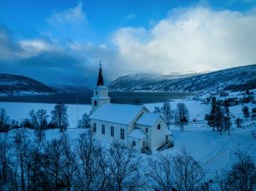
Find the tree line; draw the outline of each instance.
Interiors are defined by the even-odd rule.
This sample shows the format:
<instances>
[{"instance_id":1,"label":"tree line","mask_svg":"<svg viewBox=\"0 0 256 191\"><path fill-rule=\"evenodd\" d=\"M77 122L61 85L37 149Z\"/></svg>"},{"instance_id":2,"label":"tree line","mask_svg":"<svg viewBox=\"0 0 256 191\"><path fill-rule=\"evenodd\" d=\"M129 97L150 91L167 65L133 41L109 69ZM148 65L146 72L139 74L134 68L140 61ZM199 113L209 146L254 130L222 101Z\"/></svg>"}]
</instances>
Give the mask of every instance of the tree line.
<instances>
[{"instance_id":1,"label":"tree line","mask_svg":"<svg viewBox=\"0 0 256 191\"><path fill-rule=\"evenodd\" d=\"M67 107L66 105L62 103L57 103L59 104L56 104L51 112L51 116L48 115L47 110L43 109L35 110L33 109L28 112L28 118L23 119L21 122L16 121L10 119L5 109L4 108L0 108L0 132L7 132L10 130L20 128L28 128L37 130L38 134L43 134L43 130L57 128L59 128L61 132L65 131L68 128L69 124L68 120ZM79 122L78 126L82 128L89 128L89 117L85 112L82 117L83 118L79 120Z\"/></svg>"},{"instance_id":2,"label":"tree line","mask_svg":"<svg viewBox=\"0 0 256 191\"><path fill-rule=\"evenodd\" d=\"M205 117L205 121L206 119L210 128L211 126L213 131L217 130L221 135L224 132L228 132L229 135L232 125L231 119L232 117L230 113L230 108L229 110L230 105L230 101L228 100L221 101L216 98L217 97L212 97L211 102L211 110L209 115L208 113ZM251 115L248 107L249 106L244 106L240 109L242 110L244 119L248 119L251 116L252 120L256 118L256 108L252 108ZM244 120L238 117L233 121L238 128L242 126L241 125L243 121Z\"/></svg>"},{"instance_id":3,"label":"tree line","mask_svg":"<svg viewBox=\"0 0 256 191\"><path fill-rule=\"evenodd\" d=\"M25 191L69 190L88 191L100 191L111 190L115 191L132 190L155 190L168 191L173 190L196 191L231 190L238 191L243 190L248 191L252 191L256 189L256 169L255 162L248 156L244 154L238 154L238 160L233 166L231 170L211 179L206 178L206 173L201 164L193 158L191 154L184 149L175 156L160 153L149 156L141 155L131 147L127 147L121 142L115 141L107 148L94 140L92 136L88 133L81 134L76 140L71 140L64 131L59 138L47 141L45 137L41 138L30 134L36 131L22 128L6 133L0 133L0 190Z\"/></svg>"},{"instance_id":4,"label":"tree line","mask_svg":"<svg viewBox=\"0 0 256 191\"><path fill-rule=\"evenodd\" d=\"M164 102L162 107L155 107L154 109L154 113L158 113L162 115L164 118L169 130L169 126L173 123L178 126L179 126L181 131L184 131L184 127L189 123L189 111L184 103L178 103L177 106L176 110L173 110L172 111L170 102Z\"/></svg>"}]
</instances>

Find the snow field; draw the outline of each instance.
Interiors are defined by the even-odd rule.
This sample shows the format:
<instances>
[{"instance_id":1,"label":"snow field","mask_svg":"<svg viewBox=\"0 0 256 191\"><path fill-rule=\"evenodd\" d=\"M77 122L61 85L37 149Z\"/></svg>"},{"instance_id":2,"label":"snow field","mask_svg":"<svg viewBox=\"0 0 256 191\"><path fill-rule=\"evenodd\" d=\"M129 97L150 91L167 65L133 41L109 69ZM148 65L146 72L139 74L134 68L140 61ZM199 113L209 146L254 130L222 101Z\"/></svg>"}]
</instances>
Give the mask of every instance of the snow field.
<instances>
[{"instance_id":1,"label":"snow field","mask_svg":"<svg viewBox=\"0 0 256 191\"><path fill-rule=\"evenodd\" d=\"M188 100L177 100L171 101L171 109L175 111L177 103L181 102L185 104L189 111L190 116L190 120L196 119L196 122L191 122L182 133L177 126L170 126L174 143L174 147L164 151L161 153L174 155L184 148L200 163L207 173L209 178L213 178L217 173L221 173L230 169L232 165L236 160L236 152L244 152L251 155L252 159L256 161L256 128L255 121L249 119L244 121L243 128L237 128L233 122L231 133L229 136L225 131L222 136L217 132L212 132L212 129L207 126L207 122L204 120L205 114L209 114L211 107L210 103L209 105L203 104L199 101L186 99ZM49 116L51 116L51 110L53 110L55 104L22 103L18 103L0 102L0 107L6 109L7 114L10 118L19 121L25 118L28 118L28 113L32 108L36 111L39 109L46 109ZM82 115L89 112L91 108L90 105L73 105L67 104L68 111L69 128L67 129L67 133L71 139L75 139L79 137L79 134L88 131L84 129L74 129L77 125L77 119L81 119ZM234 117L232 121L236 118L239 117L243 119L243 114L241 109L244 105L248 106L250 110L256 106L250 103L249 104L239 105L230 107L230 112ZM60 137L59 129L54 129L52 130L46 130L46 138L49 140ZM161 107L164 103L158 103L154 104L146 104L146 107L153 112L155 106ZM147 156L141 153L140 157L144 160L149 157L152 157L160 152L155 151L152 156Z\"/></svg>"}]
</instances>

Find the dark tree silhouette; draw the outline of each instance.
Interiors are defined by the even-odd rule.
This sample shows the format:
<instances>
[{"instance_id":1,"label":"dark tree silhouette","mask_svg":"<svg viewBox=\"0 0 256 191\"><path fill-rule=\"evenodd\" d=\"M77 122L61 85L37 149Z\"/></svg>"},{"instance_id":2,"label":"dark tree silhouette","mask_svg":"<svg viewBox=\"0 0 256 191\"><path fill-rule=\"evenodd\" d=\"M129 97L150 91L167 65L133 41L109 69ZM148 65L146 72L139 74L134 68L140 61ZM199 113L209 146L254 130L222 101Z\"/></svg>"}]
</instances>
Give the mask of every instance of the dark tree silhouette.
<instances>
[{"instance_id":1,"label":"dark tree silhouette","mask_svg":"<svg viewBox=\"0 0 256 191\"><path fill-rule=\"evenodd\" d=\"M116 191L129 190L135 190L139 188L143 187L144 184L140 178L141 176L139 170L139 160L136 160L136 158L134 154L134 150L131 148L126 147L123 143L116 141L114 141L111 146L109 150L109 157L108 162L110 174L110 190Z\"/></svg>"},{"instance_id":2,"label":"dark tree silhouette","mask_svg":"<svg viewBox=\"0 0 256 191\"><path fill-rule=\"evenodd\" d=\"M249 156L243 153L238 153L238 160L232 167L231 171L224 174L222 178L219 179L219 186L220 190L235 191L255 191L256 189L256 165L252 158Z\"/></svg>"},{"instance_id":3,"label":"dark tree silhouette","mask_svg":"<svg viewBox=\"0 0 256 191\"><path fill-rule=\"evenodd\" d=\"M10 124L9 123L10 121L5 109L4 108L0 108L0 132L7 132L9 129Z\"/></svg>"},{"instance_id":4,"label":"dark tree silhouette","mask_svg":"<svg viewBox=\"0 0 256 191\"><path fill-rule=\"evenodd\" d=\"M54 127L60 128L60 131L63 132L68 126L68 122L67 107L66 105L59 103L55 105L54 110L50 113L52 113L52 123L56 126Z\"/></svg>"},{"instance_id":5,"label":"dark tree silhouette","mask_svg":"<svg viewBox=\"0 0 256 191\"><path fill-rule=\"evenodd\" d=\"M169 130L169 125L170 127L171 122L174 117L173 114L174 116L172 109L171 111L171 106L170 102L165 102L161 108L161 112L165 119Z\"/></svg>"},{"instance_id":6,"label":"dark tree silhouette","mask_svg":"<svg viewBox=\"0 0 256 191\"><path fill-rule=\"evenodd\" d=\"M248 118L250 116L250 112L248 107L246 106L245 105L242 109L243 113L245 118Z\"/></svg>"},{"instance_id":7,"label":"dark tree silhouette","mask_svg":"<svg viewBox=\"0 0 256 191\"><path fill-rule=\"evenodd\" d=\"M180 126L181 131L184 131L184 127L187 123L188 125L189 119L189 112L184 103L179 103L178 102L177 107L175 114L175 124L179 126Z\"/></svg>"},{"instance_id":8,"label":"dark tree silhouette","mask_svg":"<svg viewBox=\"0 0 256 191\"><path fill-rule=\"evenodd\" d=\"M243 120L239 118L238 117L235 121L235 123L237 126L237 128L241 127L242 122Z\"/></svg>"},{"instance_id":9,"label":"dark tree silhouette","mask_svg":"<svg viewBox=\"0 0 256 191\"><path fill-rule=\"evenodd\" d=\"M81 120L79 122L79 127L84 128L90 128L90 122L89 115L86 113L84 113Z\"/></svg>"}]
</instances>

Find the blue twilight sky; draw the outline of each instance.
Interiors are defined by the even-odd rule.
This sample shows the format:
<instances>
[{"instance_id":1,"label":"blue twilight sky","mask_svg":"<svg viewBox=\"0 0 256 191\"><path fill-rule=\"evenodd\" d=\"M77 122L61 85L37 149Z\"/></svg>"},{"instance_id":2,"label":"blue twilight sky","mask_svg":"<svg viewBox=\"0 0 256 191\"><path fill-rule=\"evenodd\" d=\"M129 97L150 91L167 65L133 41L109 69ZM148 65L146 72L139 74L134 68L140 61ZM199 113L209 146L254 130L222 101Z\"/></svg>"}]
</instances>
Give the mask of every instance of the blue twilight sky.
<instances>
[{"instance_id":1,"label":"blue twilight sky","mask_svg":"<svg viewBox=\"0 0 256 191\"><path fill-rule=\"evenodd\" d=\"M144 72L165 74L174 73L203 72L256 63L256 0L53 0L9 0L0 2L0 73L7 73L25 75L36 79L48 84L94 85L100 59L103 64L103 71L106 79L110 81L121 75Z\"/></svg>"}]
</instances>

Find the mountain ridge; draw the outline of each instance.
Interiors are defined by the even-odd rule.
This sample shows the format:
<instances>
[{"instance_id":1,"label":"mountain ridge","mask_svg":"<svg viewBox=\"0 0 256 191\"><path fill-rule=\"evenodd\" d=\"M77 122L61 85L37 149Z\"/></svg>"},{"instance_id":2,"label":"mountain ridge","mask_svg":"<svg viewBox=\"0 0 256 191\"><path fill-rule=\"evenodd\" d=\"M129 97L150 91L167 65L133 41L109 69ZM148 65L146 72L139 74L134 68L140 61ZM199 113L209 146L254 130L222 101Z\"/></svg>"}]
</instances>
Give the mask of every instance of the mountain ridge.
<instances>
[{"instance_id":1,"label":"mountain ridge","mask_svg":"<svg viewBox=\"0 0 256 191\"><path fill-rule=\"evenodd\" d=\"M29 77L24 76L20 75L16 75L4 73L0 73L0 96L14 96L19 95L17 96L26 95L45 95L54 93L58 92L56 90L44 84L43 83Z\"/></svg>"},{"instance_id":2,"label":"mountain ridge","mask_svg":"<svg viewBox=\"0 0 256 191\"><path fill-rule=\"evenodd\" d=\"M193 74L169 75L147 74L133 74L122 76L113 81L109 86L111 91L125 92L144 91L161 91L168 92L172 91L179 92L192 92L205 91L228 90L239 90L256 89L256 64L231 68L205 73L197 74Z\"/></svg>"}]
</instances>

